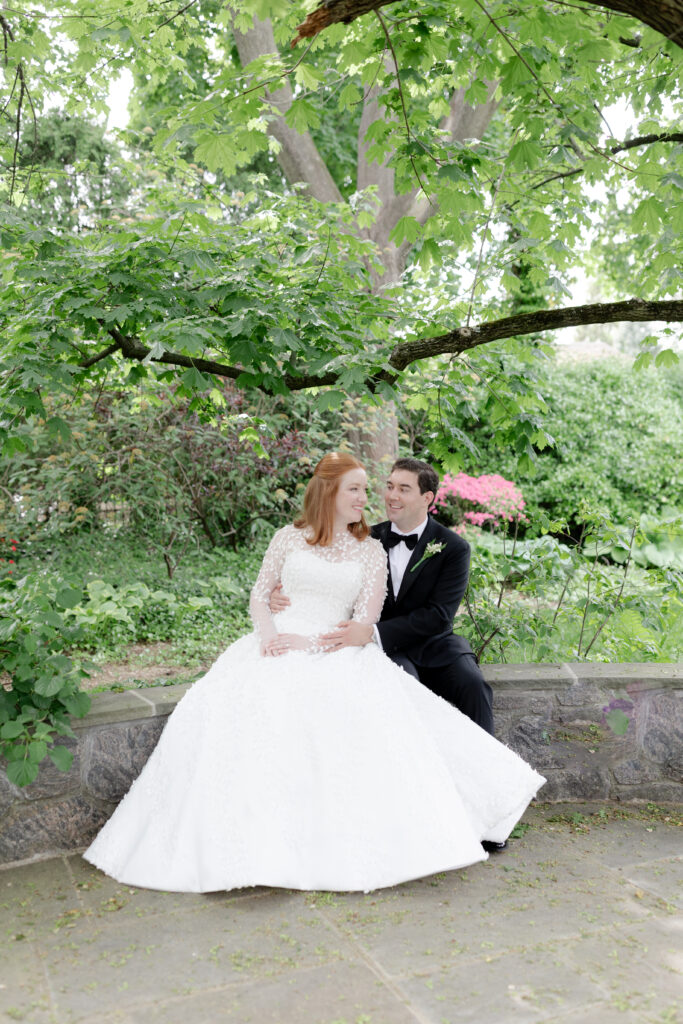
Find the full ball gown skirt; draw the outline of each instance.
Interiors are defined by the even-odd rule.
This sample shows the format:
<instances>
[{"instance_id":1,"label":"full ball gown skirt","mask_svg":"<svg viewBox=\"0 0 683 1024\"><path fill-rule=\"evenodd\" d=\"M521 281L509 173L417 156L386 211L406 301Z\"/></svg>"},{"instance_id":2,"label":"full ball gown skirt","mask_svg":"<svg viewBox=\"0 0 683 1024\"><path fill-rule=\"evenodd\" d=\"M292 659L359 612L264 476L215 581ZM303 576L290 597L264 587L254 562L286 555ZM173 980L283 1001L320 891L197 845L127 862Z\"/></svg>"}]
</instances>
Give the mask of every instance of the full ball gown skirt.
<instances>
[{"instance_id":1,"label":"full ball gown skirt","mask_svg":"<svg viewBox=\"0 0 683 1024\"><path fill-rule=\"evenodd\" d=\"M544 780L519 757L393 663L374 643L329 654L300 650L271 659L260 656L259 630L267 619L267 593L280 578L292 606L274 618L278 631L318 635L353 613L355 617L377 616L387 578L384 551L376 541L346 541L331 550L306 547L290 526L274 536L253 593L252 611L258 631L233 643L178 703L143 771L86 852L86 859L122 883L170 891L206 892L260 885L306 890L368 891L487 859L479 841L505 839Z\"/></svg>"}]
</instances>

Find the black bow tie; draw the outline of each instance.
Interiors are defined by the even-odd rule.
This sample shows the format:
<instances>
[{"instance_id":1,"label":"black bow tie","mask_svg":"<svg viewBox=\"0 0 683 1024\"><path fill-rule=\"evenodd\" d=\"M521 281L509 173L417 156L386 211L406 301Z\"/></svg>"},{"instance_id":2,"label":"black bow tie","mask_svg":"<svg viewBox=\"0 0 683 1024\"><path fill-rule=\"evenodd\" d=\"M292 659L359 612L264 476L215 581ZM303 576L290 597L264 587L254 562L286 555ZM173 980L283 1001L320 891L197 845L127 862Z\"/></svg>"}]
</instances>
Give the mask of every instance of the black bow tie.
<instances>
[{"instance_id":1,"label":"black bow tie","mask_svg":"<svg viewBox=\"0 0 683 1024\"><path fill-rule=\"evenodd\" d=\"M386 544L388 549L390 549L401 542L405 543L409 550L413 550L416 546L419 538L417 534L402 535L392 531L388 534Z\"/></svg>"}]
</instances>

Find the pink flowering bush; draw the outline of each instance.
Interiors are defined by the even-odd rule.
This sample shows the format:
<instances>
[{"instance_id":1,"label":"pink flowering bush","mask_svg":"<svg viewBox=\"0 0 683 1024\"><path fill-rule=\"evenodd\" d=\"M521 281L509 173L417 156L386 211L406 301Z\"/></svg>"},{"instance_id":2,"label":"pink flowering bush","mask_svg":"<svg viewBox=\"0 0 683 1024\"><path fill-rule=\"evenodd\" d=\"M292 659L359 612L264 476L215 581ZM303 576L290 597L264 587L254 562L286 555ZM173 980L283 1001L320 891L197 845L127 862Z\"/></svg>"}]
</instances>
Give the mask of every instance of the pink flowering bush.
<instances>
[{"instance_id":1,"label":"pink flowering bush","mask_svg":"<svg viewBox=\"0 0 683 1024\"><path fill-rule=\"evenodd\" d=\"M521 491L510 481L497 474L484 474L478 477L473 477L461 472L454 476L445 473L435 498L434 509L447 525L453 525L457 531L467 525L482 527L487 525L493 528L515 521L527 521L523 511L525 504Z\"/></svg>"}]
</instances>

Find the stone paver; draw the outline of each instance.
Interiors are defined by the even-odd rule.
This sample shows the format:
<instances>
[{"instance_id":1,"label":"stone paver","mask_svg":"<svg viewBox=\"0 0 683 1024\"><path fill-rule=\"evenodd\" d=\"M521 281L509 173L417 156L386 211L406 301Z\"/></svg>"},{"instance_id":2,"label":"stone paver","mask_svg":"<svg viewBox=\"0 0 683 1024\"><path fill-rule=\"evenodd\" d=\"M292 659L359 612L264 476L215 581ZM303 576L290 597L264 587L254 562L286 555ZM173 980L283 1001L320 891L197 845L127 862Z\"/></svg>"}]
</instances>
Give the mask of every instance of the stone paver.
<instances>
[{"instance_id":1,"label":"stone paver","mask_svg":"<svg viewBox=\"0 0 683 1024\"><path fill-rule=\"evenodd\" d=\"M124 887L73 855L0 870L0 1021L39 1024L449 1024L679 1024L683 993L683 915L681 911L681 817L661 810L573 805L533 806L506 851L483 864L368 894L303 893L263 888L205 895L169 894Z\"/></svg>"}]
</instances>

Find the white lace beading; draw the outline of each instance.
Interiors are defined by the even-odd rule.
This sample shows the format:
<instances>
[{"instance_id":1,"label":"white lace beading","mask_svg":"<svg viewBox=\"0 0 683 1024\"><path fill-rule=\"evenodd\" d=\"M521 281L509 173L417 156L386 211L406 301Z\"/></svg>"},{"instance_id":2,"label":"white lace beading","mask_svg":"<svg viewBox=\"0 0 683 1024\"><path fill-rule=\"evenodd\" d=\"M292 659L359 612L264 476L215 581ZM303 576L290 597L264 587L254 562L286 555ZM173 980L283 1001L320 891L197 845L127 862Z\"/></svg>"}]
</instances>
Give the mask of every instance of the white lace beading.
<instances>
[{"instance_id":1,"label":"white lace beading","mask_svg":"<svg viewBox=\"0 0 683 1024\"><path fill-rule=\"evenodd\" d=\"M317 638L341 621L350 619L365 623L375 623L379 618L386 593L387 575L386 554L380 542L370 538L360 541L347 531L335 536L331 544L325 547L307 544L305 530L289 525L277 531L270 542L250 597L250 614L260 641L267 642L282 632L297 633L311 639L307 650L313 654L318 649ZM286 610L274 616L270 612L269 603L271 592L278 583L282 583L284 593L292 602Z\"/></svg>"}]
</instances>

